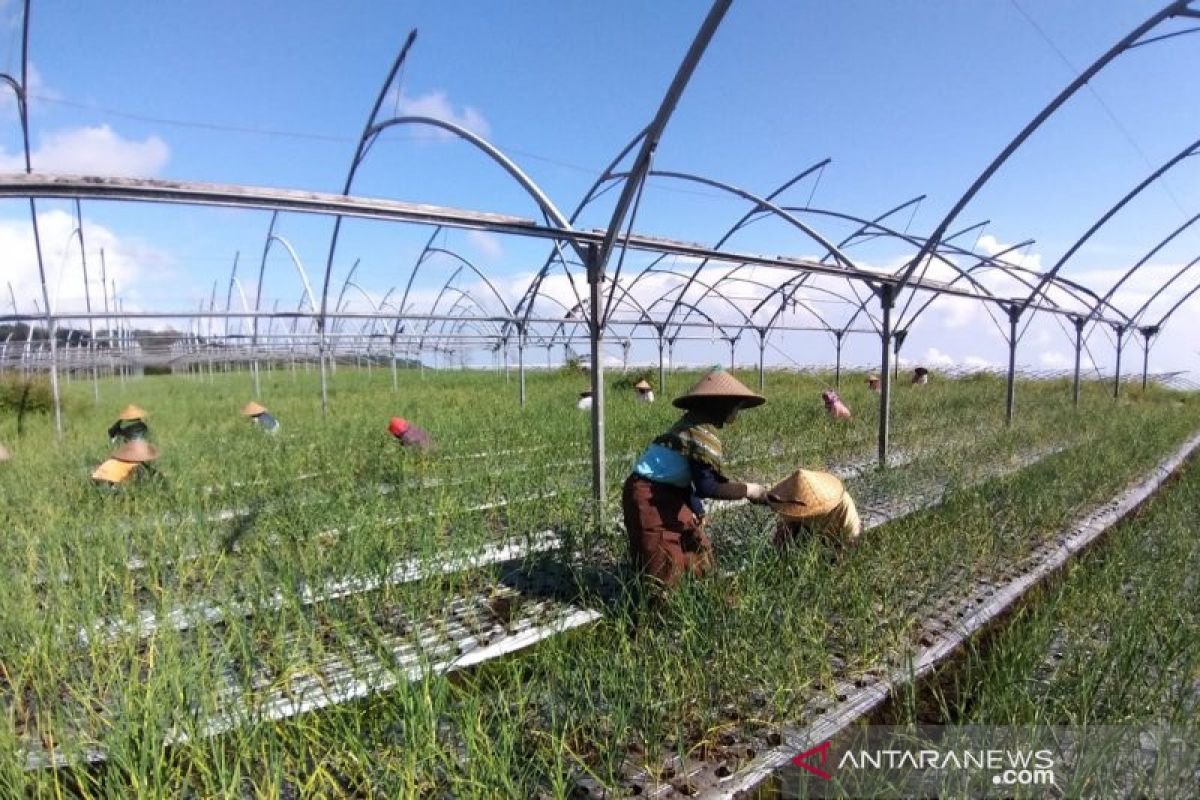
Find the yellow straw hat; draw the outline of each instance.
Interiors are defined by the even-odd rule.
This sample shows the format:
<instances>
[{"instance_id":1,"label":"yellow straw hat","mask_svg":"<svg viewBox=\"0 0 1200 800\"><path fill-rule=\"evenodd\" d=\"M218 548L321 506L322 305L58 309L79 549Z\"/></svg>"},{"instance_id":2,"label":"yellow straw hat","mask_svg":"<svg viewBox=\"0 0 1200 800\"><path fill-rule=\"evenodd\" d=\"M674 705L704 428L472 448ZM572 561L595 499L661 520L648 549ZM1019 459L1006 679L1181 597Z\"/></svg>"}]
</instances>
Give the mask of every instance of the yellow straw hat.
<instances>
[{"instance_id":1,"label":"yellow straw hat","mask_svg":"<svg viewBox=\"0 0 1200 800\"><path fill-rule=\"evenodd\" d=\"M159 458L158 450L139 438L126 443L113 453L111 457L117 460L132 463L141 463Z\"/></svg>"},{"instance_id":2,"label":"yellow straw hat","mask_svg":"<svg viewBox=\"0 0 1200 800\"><path fill-rule=\"evenodd\" d=\"M766 403L766 398L752 391L724 369L715 369L700 380L685 394L675 399L672 404L683 409L689 409L701 404L708 400L738 400L742 408L752 408Z\"/></svg>"},{"instance_id":3,"label":"yellow straw hat","mask_svg":"<svg viewBox=\"0 0 1200 800\"><path fill-rule=\"evenodd\" d=\"M800 469L781 481L769 490L768 499L773 509L784 519L799 520L828 513L841 503L845 490L841 480L830 473Z\"/></svg>"},{"instance_id":4,"label":"yellow straw hat","mask_svg":"<svg viewBox=\"0 0 1200 800\"><path fill-rule=\"evenodd\" d=\"M640 390L649 390L653 387L644 379L634 385L634 388Z\"/></svg>"},{"instance_id":5,"label":"yellow straw hat","mask_svg":"<svg viewBox=\"0 0 1200 800\"><path fill-rule=\"evenodd\" d=\"M131 421L142 420L147 417L147 412L143 409L136 405L130 404L125 407L119 414L117 419L120 421Z\"/></svg>"},{"instance_id":6,"label":"yellow straw hat","mask_svg":"<svg viewBox=\"0 0 1200 800\"><path fill-rule=\"evenodd\" d=\"M254 401L249 401L241 410L241 414L245 416L257 416L267 412L266 408Z\"/></svg>"}]
</instances>

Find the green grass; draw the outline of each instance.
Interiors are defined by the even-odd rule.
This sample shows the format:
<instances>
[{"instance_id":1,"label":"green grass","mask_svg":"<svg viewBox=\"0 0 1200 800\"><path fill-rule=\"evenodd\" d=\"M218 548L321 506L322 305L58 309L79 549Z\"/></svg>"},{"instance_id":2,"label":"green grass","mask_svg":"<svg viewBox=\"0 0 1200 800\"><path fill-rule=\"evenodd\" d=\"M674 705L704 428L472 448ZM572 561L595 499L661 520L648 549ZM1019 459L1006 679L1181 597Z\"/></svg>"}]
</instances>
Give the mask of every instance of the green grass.
<instances>
[{"instance_id":1,"label":"green grass","mask_svg":"<svg viewBox=\"0 0 1200 800\"><path fill-rule=\"evenodd\" d=\"M664 608L650 610L606 602L607 620L460 676L431 677L346 706L163 749L158 744L175 725L194 733L200 721L179 712L190 706L213 708L219 669L231 656L299 671L333 653L385 607L437 619L451 599L495 581L495 570L462 573L312 606L298 602L297 588L336 576L379 573L398 560L455 551L551 527L586 549L587 558L567 568L611 574L625 557L620 530L588 531L588 420L572 407L581 377L531 373L527 409L516 408L517 383L495 373L402 372L399 394L392 394L390 374L340 368L333 381L330 421L322 424L314 374L264 372L264 403L285 425L279 438L263 437L236 414L251 386L247 374L106 383L97 409L87 383L69 386L65 441L53 446L49 418L27 418L19 441L11 419L0 420L0 437L16 455L0 482L0 567L8 580L0 605L0 684L9 713L0 727L3 794L68 792L95 796L275 794L286 786L304 795L564 796L581 773L616 782L625 759L651 766L666 753L693 754L722 731L797 721L805 703L838 673L865 669L896 652L914 632L919 604L952 583L996 571L1083 509L1111 495L1197 428L1199 404L1191 397L1155 389L1113 403L1105 386L1086 386L1081 410L1071 409L1069 386L1033 383L1018 386L1019 423L1003 427L1003 382L983 377L896 392L893 447L921 450L911 466L850 481L860 505L925 486L968 486L1020 454L1056 446L1067 449L1020 473L951 494L946 504L874 531L861 548L839 560L811 542L779 556L766 545L769 518L759 509L731 510L711 530L724 566L745 566L735 575L687 587ZM824 418L819 398L824 376L767 375L768 406L745 414L724 435L738 477L770 482L798 466L819 466L874 452L875 408L859 377L848 377L841 394L857 415L846 425ZM103 618L132 619L139 608L195 603L263 602L282 590L282 608L201 630L80 644L76 633ZM97 491L86 477L108 450L104 430L127 401L149 409L163 479L113 494ZM632 455L677 417L665 400L647 408L618 393L609 403L610 501L614 502ZM81 735L104 747L110 760L100 768L26 773L16 763L19 721L72 749ZM428 457L399 452L387 439L386 422L395 413L431 430L439 449ZM553 491L558 495L468 514L465 506ZM255 511L241 522L205 522L202 517L230 507ZM675 374L664 398L685 389L697 376ZM463 458L471 453L536 448L493 458ZM147 567L131 572L124 564L137 555ZM380 494L380 483L408 487Z\"/></svg>"}]
</instances>

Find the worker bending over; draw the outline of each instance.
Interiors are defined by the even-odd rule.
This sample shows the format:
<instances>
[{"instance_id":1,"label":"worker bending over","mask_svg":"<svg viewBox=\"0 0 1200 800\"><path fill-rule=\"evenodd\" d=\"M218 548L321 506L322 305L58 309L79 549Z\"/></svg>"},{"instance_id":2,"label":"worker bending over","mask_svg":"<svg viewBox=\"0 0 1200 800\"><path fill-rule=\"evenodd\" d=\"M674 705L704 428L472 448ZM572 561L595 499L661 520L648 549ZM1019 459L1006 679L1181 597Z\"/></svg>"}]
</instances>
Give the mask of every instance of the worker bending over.
<instances>
[{"instance_id":1,"label":"worker bending over","mask_svg":"<svg viewBox=\"0 0 1200 800\"><path fill-rule=\"evenodd\" d=\"M769 490L768 501L779 517L773 542L776 547L782 547L802 536L815 535L840 544L853 544L861 534L862 524L853 500L840 479L830 473L800 469L790 475Z\"/></svg>"},{"instance_id":2,"label":"worker bending over","mask_svg":"<svg viewBox=\"0 0 1200 800\"><path fill-rule=\"evenodd\" d=\"M389 421L388 430L401 446L413 448L423 452L429 450L432 444L429 434L424 430L412 424L403 418L393 417Z\"/></svg>"},{"instance_id":3,"label":"worker bending over","mask_svg":"<svg viewBox=\"0 0 1200 800\"><path fill-rule=\"evenodd\" d=\"M827 390L822 393L822 399L828 415L836 419L851 419L851 412L834 390Z\"/></svg>"},{"instance_id":4,"label":"worker bending over","mask_svg":"<svg viewBox=\"0 0 1200 800\"><path fill-rule=\"evenodd\" d=\"M623 488L623 510L633 568L668 587L676 585L684 573L699 577L715 567L711 542L703 530L705 513L701 498L747 499L755 503L766 503L766 488L761 484L735 482L726 477L719 430L734 421L741 409L755 407L767 402L724 370L714 370L672 403L687 413L669 430L656 438L639 457Z\"/></svg>"},{"instance_id":5,"label":"worker bending over","mask_svg":"<svg viewBox=\"0 0 1200 800\"><path fill-rule=\"evenodd\" d=\"M95 469L91 476L96 483L110 487L125 484L131 481L151 476L157 474L150 462L158 458L159 454L156 448L141 439L136 439L125 443Z\"/></svg>"},{"instance_id":6,"label":"worker bending over","mask_svg":"<svg viewBox=\"0 0 1200 800\"><path fill-rule=\"evenodd\" d=\"M137 440L149 439L149 430L145 420L147 414L141 407L131 404L125 407L119 414L117 420L107 431L111 445Z\"/></svg>"},{"instance_id":7,"label":"worker bending over","mask_svg":"<svg viewBox=\"0 0 1200 800\"><path fill-rule=\"evenodd\" d=\"M266 408L256 402L250 401L241 410L242 415L248 417L264 430L272 434L277 434L281 426L278 420L269 413Z\"/></svg>"}]
</instances>

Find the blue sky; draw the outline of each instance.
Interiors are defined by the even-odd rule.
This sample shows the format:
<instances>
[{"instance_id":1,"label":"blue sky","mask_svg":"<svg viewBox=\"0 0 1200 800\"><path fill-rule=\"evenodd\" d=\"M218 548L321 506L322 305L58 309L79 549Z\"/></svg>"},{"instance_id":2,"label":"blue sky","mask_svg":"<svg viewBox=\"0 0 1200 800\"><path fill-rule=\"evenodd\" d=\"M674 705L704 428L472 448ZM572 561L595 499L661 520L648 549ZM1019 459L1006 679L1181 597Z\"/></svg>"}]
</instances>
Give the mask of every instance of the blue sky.
<instances>
[{"instance_id":1,"label":"blue sky","mask_svg":"<svg viewBox=\"0 0 1200 800\"><path fill-rule=\"evenodd\" d=\"M389 109L452 117L489 139L523 168L567 212L613 156L649 120L706 10L704 3L159 3L35 3L30 41L32 140L37 168L339 191L352 150L387 68L411 28L420 33ZM1160 3L978 0L971 2L737 2L725 18L666 132L654 165L717 178L762 194L815 161L834 159L818 181L801 182L785 199L870 217L917 194L929 195L913 215L897 216L898 226L925 234L1001 147L1080 70L1156 9ZM1173 39L1126 54L1044 126L962 214L961 225L991 219L981 250L1036 238L1024 255L1031 266L1050 266L1089 224L1139 180L1200 135L1200 34ZM194 308L218 280L222 299L235 251L241 253L239 273L251 300L268 220L262 213L90 203L83 207L89 252L102 246L131 308ZM536 208L501 172L466 145L423 128L390 131L376 146L355 185L356 193L532 216ZM1146 193L1075 258L1065 274L1102 290L1169 231L1200 210L1200 159L1191 159ZM637 228L645 232L711 243L746 207L713 191L658 179L648 188ZM357 280L376 301L403 281L428 232L350 222L335 264L335 284L359 258ZM907 357L932 363L1001 362L1004 349L982 309L947 303L923 319L905 348ZM545 245L453 232L444 243L484 268L511 301L545 257ZM46 247L61 310L81 302L66 204L47 202ZM323 267L330 221L290 216L279 227L311 272ZM1190 230L1155 258L1143 282L1128 286L1130 310L1170 271L1200 253L1200 233ZM734 241L750 252L816 256L817 247L778 223L766 222ZM1196 369L1195 329L1181 315L1151 356L1153 369ZM1045 319L1032 325L1020 359L1030 366L1060 366L1070 347L1056 325ZM264 305L295 306L302 292L294 270L276 247L263 285ZM773 361L827 361L832 353L828 340L798 335L778 338ZM25 252L27 205L0 203L0 244ZM20 5L4 3L3 67L16 74ZM10 100L4 108L3 166L19 169L19 130ZM10 269L23 310L38 296L29 260L18 256ZM878 244L852 251L867 264L889 266L904 253ZM433 263L417 294L429 303L451 267ZM1101 330L1093 338L1095 362L1111 363L1113 349ZM582 220L586 227L606 224L612 195ZM850 360L867 362L877 349L865 338L849 350ZM703 342L680 350L681 360L711 360ZM813 220L833 240L847 229Z\"/></svg>"}]
</instances>

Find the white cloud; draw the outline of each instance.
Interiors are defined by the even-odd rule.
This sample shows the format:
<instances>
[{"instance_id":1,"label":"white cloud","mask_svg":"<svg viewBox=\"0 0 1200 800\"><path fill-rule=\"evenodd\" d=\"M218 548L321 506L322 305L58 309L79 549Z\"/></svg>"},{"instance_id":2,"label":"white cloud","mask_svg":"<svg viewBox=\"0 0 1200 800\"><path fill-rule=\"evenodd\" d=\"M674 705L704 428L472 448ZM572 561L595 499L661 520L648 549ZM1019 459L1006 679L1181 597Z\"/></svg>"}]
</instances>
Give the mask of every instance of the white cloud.
<instances>
[{"instance_id":1,"label":"white cloud","mask_svg":"<svg viewBox=\"0 0 1200 800\"><path fill-rule=\"evenodd\" d=\"M150 176L158 173L168 160L170 148L159 138L153 135L141 141L124 139L107 125L88 127L58 130L47 134L31 155L33 169L42 172L129 176ZM9 153L0 149L0 172L18 172L24 170L23 153Z\"/></svg>"},{"instance_id":2,"label":"white cloud","mask_svg":"<svg viewBox=\"0 0 1200 800\"><path fill-rule=\"evenodd\" d=\"M985 358L974 355L967 355L961 359L962 366L971 369L987 369L994 366L992 362Z\"/></svg>"},{"instance_id":3,"label":"white cloud","mask_svg":"<svg viewBox=\"0 0 1200 800\"><path fill-rule=\"evenodd\" d=\"M482 231L472 230L467 232L467 238L473 246L477 252L491 259L498 259L502 257L504 253L500 238L494 234Z\"/></svg>"},{"instance_id":4,"label":"white cloud","mask_svg":"<svg viewBox=\"0 0 1200 800\"><path fill-rule=\"evenodd\" d=\"M94 311L102 310L106 290L110 295L113 281L125 307L131 310L139 307L143 289L150 282L169 277L165 255L134 240L124 239L105 227L88 222L85 217L84 228L88 254L88 289ZM50 303L56 312L81 311L86 307L85 288L77 238L73 235L76 225L74 216L59 209L37 214ZM34 312L34 300L44 312L43 297L31 225L27 219L0 219L0 252L5 253L4 280L11 282L20 313ZM105 273L110 283L102 289L99 251L104 250ZM4 286L3 308L10 309L10 299Z\"/></svg>"},{"instance_id":5,"label":"white cloud","mask_svg":"<svg viewBox=\"0 0 1200 800\"><path fill-rule=\"evenodd\" d=\"M1040 366L1052 369L1061 369L1073 366L1073 357L1058 351L1043 351L1038 357L1038 363Z\"/></svg>"},{"instance_id":6,"label":"white cloud","mask_svg":"<svg viewBox=\"0 0 1200 800\"><path fill-rule=\"evenodd\" d=\"M929 347L923 360L925 364L936 367L952 367L956 363L954 358L934 347Z\"/></svg>"},{"instance_id":7,"label":"white cloud","mask_svg":"<svg viewBox=\"0 0 1200 800\"><path fill-rule=\"evenodd\" d=\"M490 126L481 112L474 107L466 106L456 109L443 90L434 90L416 97L409 97L401 91L392 97L397 116L423 116L453 123L487 139L490 132ZM449 138L453 135L436 128L435 137L440 138Z\"/></svg>"}]
</instances>

